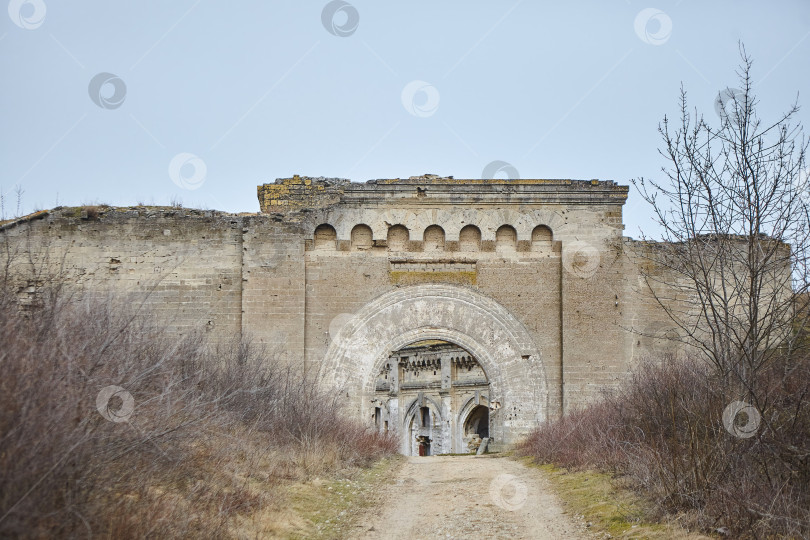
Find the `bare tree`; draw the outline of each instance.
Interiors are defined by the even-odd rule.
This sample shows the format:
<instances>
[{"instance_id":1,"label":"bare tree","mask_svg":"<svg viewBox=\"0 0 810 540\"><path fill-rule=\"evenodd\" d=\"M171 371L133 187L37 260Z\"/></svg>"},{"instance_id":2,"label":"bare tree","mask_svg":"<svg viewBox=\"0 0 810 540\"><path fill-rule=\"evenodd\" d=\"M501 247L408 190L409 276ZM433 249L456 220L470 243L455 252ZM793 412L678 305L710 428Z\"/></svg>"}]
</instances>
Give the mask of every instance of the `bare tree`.
<instances>
[{"instance_id":1,"label":"bare tree","mask_svg":"<svg viewBox=\"0 0 810 540\"><path fill-rule=\"evenodd\" d=\"M633 181L644 199L651 204L665 242L646 245L643 255L654 263L641 266L649 290L678 330L679 338L697 348L722 375L751 391L754 377L775 354L790 355L800 343L795 332L797 299L803 298L808 289L808 240L810 236L808 181L805 168L808 143L796 115L799 110L798 99L773 122L763 122L757 114L758 101L753 90L752 59L740 45L739 88L728 88L719 93L716 104L720 125L714 125L688 107L686 91L681 87L679 120L673 123L665 116L659 127L664 146L658 151L667 160L662 181L641 178Z\"/></svg>"}]
</instances>

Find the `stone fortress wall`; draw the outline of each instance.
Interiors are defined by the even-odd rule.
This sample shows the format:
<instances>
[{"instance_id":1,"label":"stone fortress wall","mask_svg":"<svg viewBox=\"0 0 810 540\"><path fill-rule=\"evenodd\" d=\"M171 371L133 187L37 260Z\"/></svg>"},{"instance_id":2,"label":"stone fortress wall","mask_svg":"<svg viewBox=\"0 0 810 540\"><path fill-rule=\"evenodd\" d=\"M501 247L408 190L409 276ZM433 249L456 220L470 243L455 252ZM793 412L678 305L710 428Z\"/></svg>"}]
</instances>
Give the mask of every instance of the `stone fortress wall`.
<instances>
[{"instance_id":1,"label":"stone fortress wall","mask_svg":"<svg viewBox=\"0 0 810 540\"><path fill-rule=\"evenodd\" d=\"M216 339L225 341L243 335L272 346L285 361L319 368L325 384L346 393L347 414L373 419L377 378L393 353L423 339L447 341L469 352L485 372L489 385L488 399L499 407L491 410L489 434L497 443L511 443L539 422L578 407L620 381L638 360L664 351L667 342L639 335L666 330L665 317L644 293L633 248L642 245L623 236L622 210L629 189L611 181L543 180L464 180L427 175L408 178L351 183L346 180L294 177L259 186L260 214L237 214L170 208L59 208L3 225L4 236L31 252L33 261L20 261L21 294L35 295L39 277L34 270L59 267L79 286L92 291L148 292L147 303L166 314L176 332L203 327ZM389 428L403 430L402 415Z\"/></svg>"}]
</instances>

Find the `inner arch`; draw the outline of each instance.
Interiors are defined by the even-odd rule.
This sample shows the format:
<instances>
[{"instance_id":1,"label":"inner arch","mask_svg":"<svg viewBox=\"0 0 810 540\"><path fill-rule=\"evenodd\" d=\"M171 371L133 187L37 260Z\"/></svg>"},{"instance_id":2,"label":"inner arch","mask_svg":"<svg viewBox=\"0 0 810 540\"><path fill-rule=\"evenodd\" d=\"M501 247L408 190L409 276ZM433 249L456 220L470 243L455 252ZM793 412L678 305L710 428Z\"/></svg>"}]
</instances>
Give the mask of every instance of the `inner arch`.
<instances>
[{"instance_id":1,"label":"inner arch","mask_svg":"<svg viewBox=\"0 0 810 540\"><path fill-rule=\"evenodd\" d=\"M383 364L376 377L373 400L375 407L372 417L376 429L385 432L399 432L402 454L426 456L444 453L461 453L477 449L482 440L481 434L489 438L489 404L490 384L485 370L472 353L454 343L435 339L428 339L409 344L391 353ZM456 414L462 407L471 402L478 404L474 430L469 430L470 420L462 423L456 421Z\"/></svg>"},{"instance_id":2,"label":"inner arch","mask_svg":"<svg viewBox=\"0 0 810 540\"><path fill-rule=\"evenodd\" d=\"M489 384L488 392L478 394L479 404L489 406L490 400L499 408L490 415L489 433L495 444L510 444L547 418L549 394L545 371L540 353L527 330L519 320L501 305L490 298L466 287L440 284L430 284L399 288L381 295L358 310L335 335L324 358L321 373L324 384L339 389L346 404L348 413L354 412L361 420L372 421L378 408L399 421L389 421L390 429L403 430L406 404L396 396L388 396L387 402L376 394L377 378L392 354L409 345L424 340L439 340L450 343L467 351L475 358L485 373Z\"/></svg>"}]
</instances>

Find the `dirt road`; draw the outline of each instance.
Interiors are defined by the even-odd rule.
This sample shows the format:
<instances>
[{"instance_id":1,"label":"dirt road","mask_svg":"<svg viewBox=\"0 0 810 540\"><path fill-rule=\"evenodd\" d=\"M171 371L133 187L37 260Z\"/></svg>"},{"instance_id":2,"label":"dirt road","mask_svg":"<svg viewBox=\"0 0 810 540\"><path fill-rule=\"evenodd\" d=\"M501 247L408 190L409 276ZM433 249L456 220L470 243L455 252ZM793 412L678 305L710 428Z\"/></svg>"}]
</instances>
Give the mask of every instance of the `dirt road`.
<instances>
[{"instance_id":1,"label":"dirt road","mask_svg":"<svg viewBox=\"0 0 810 540\"><path fill-rule=\"evenodd\" d=\"M584 527L563 511L558 500L551 492L540 471L531 469L512 459L492 456L439 456L435 457L410 457L400 470L394 483L386 487L378 506L367 513L355 529L355 538L370 539L477 539L554 539L587 538Z\"/></svg>"}]
</instances>

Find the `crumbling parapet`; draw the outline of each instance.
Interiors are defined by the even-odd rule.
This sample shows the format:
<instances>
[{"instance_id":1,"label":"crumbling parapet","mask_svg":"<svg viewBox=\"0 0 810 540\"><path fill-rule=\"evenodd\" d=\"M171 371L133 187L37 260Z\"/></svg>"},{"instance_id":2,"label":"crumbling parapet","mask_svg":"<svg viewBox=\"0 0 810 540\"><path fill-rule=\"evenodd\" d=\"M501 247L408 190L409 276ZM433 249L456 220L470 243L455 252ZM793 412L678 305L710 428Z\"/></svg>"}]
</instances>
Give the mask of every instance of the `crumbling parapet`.
<instances>
[{"instance_id":1,"label":"crumbling parapet","mask_svg":"<svg viewBox=\"0 0 810 540\"><path fill-rule=\"evenodd\" d=\"M276 179L274 184L265 184L258 186L257 191L261 211L265 213L284 213L309 208L313 209L325 207L338 202L350 181L346 179L317 177L317 178L295 175L291 178Z\"/></svg>"},{"instance_id":2,"label":"crumbling parapet","mask_svg":"<svg viewBox=\"0 0 810 540\"><path fill-rule=\"evenodd\" d=\"M257 193L262 213L290 213L300 211L323 209L337 204L359 208L370 208L382 206L413 207L442 206L461 206L472 203L486 206L577 205L621 207L627 198L628 187L618 185L612 181L556 179L458 179L428 174L404 179L376 179L361 183L339 178L308 177L296 175L258 186ZM620 226L622 222L620 208L615 208L606 215L613 223Z\"/></svg>"}]
</instances>

